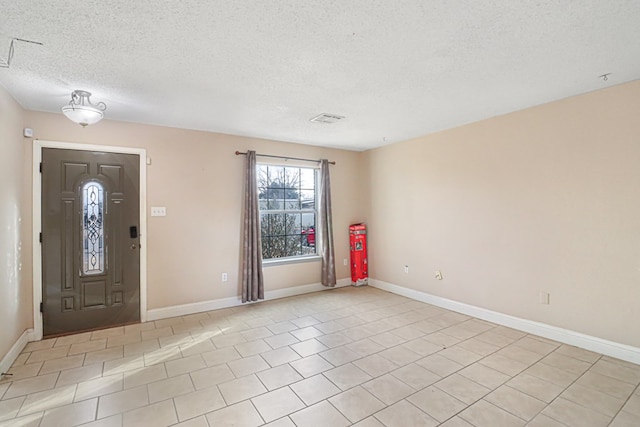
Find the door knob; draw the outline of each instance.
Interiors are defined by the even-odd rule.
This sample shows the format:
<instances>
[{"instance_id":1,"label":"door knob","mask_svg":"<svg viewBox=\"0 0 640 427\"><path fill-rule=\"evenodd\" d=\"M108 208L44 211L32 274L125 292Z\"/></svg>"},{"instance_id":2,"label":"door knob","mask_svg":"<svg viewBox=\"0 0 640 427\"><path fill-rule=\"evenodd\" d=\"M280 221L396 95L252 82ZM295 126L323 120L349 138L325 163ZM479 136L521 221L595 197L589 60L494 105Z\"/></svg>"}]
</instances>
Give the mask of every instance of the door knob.
<instances>
[{"instance_id":1,"label":"door knob","mask_svg":"<svg viewBox=\"0 0 640 427\"><path fill-rule=\"evenodd\" d=\"M138 247L137 246L136 244L132 244L130 248L132 249L130 250L134 250Z\"/></svg>"}]
</instances>

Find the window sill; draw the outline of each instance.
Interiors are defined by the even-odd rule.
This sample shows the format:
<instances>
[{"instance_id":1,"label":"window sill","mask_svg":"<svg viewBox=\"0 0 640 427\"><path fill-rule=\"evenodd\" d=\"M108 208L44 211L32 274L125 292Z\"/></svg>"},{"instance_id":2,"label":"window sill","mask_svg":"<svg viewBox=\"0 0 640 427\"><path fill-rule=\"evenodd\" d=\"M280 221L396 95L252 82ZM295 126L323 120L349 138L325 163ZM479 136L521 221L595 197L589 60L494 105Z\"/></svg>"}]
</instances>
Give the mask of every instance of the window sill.
<instances>
[{"instance_id":1,"label":"window sill","mask_svg":"<svg viewBox=\"0 0 640 427\"><path fill-rule=\"evenodd\" d=\"M314 256L298 257L284 258L265 260L263 260L263 267L267 267L283 265L292 264L312 262L317 262L322 260L321 256L315 255Z\"/></svg>"}]
</instances>

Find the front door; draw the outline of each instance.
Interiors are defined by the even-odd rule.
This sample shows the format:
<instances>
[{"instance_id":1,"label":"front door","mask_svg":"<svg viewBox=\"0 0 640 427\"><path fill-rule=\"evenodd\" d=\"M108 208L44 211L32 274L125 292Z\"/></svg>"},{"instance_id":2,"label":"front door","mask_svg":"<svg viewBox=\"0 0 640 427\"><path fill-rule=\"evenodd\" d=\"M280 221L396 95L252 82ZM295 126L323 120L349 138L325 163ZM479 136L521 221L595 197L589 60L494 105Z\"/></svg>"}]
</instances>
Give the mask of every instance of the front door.
<instances>
[{"instance_id":1,"label":"front door","mask_svg":"<svg viewBox=\"0 0 640 427\"><path fill-rule=\"evenodd\" d=\"M42 245L43 293L43 334L47 336L97 329L140 321L139 184L139 155L42 148Z\"/></svg>"}]
</instances>

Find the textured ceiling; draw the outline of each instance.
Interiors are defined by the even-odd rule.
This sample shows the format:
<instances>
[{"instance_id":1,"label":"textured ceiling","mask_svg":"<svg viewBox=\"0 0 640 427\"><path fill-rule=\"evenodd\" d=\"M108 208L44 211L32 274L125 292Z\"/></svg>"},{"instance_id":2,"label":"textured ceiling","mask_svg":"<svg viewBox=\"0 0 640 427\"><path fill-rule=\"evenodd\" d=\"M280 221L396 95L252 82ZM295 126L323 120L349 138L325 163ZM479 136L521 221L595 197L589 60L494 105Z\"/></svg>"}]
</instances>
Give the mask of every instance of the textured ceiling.
<instances>
[{"instance_id":1,"label":"textured ceiling","mask_svg":"<svg viewBox=\"0 0 640 427\"><path fill-rule=\"evenodd\" d=\"M107 103L106 118L359 150L367 149L640 78L640 1L600 0L472 1L450 0L327 0L323 1L289 0L80 1L0 0L0 57L6 60L10 39L15 37L42 42L43 46L17 42L11 68L0 68L0 82L25 109L56 112L68 102L72 89L92 91L94 100ZM321 124L308 121L323 112L347 117L335 124ZM597 76L612 73L606 83Z\"/></svg>"}]
</instances>

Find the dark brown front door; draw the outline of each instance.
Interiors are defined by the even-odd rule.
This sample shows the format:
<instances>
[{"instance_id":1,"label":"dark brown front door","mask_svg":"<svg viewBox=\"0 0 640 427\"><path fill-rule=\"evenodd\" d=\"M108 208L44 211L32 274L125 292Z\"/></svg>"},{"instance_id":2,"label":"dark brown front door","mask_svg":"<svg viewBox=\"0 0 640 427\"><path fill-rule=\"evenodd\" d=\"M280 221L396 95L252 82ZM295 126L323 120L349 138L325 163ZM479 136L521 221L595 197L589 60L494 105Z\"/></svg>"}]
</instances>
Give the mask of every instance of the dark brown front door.
<instances>
[{"instance_id":1,"label":"dark brown front door","mask_svg":"<svg viewBox=\"0 0 640 427\"><path fill-rule=\"evenodd\" d=\"M42 215L43 331L45 336L90 330L140 321L139 186L139 155L123 154L44 148L42 170Z\"/></svg>"}]
</instances>

